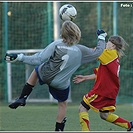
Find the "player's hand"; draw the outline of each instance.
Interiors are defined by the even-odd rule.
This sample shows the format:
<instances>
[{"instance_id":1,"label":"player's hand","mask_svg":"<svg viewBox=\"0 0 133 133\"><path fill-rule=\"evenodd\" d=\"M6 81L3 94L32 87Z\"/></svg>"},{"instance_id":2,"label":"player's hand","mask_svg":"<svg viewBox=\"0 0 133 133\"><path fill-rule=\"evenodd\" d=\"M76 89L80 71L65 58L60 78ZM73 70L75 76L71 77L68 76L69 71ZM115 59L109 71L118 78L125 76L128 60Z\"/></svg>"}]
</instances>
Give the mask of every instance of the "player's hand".
<instances>
[{"instance_id":1,"label":"player's hand","mask_svg":"<svg viewBox=\"0 0 133 133\"><path fill-rule=\"evenodd\" d=\"M73 79L74 84L75 83L79 83L84 81L85 79L83 75L76 75Z\"/></svg>"},{"instance_id":2,"label":"player's hand","mask_svg":"<svg viewBox=\"0 0 133 133\"><path fill-rule=\"evenodd\" d=\"M11 63L18 61L16 60L21 61L23 54L12 54L14 53L10 54L6 53L4 60L5 60L10 63Z\"/></svg>"},{"instance_id":3,"label":"player's hand","mask_svg":"<svg viewBox=\"0 0 133 133\"><path fill-rule=\"evenodd\" d=\"M106 39L104 38L108 35L107 34L104 30L100 29L98 29L97 32L98 38L104 40Z\"/></svg>"}]
</instances>

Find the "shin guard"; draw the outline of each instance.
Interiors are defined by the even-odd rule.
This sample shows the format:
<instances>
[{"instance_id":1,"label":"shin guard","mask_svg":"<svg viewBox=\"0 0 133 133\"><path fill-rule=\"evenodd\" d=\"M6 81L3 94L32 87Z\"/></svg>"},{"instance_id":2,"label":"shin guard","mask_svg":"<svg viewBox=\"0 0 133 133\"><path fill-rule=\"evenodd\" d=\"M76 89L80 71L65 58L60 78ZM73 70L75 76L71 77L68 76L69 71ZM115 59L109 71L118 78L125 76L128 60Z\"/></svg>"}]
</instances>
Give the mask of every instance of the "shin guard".
<instances>
[{"instance_id":1,"label":"shin guard","mask_svg":"<svg viewBox=\"0 0 133 133\"><path fill-rule=\"evenodd\" d=\"M80 113L79 114L80 123L82 130L83 131L90 131L89 121L89 117L88 112L82 112Z\"/></svg>"}]
</instances>

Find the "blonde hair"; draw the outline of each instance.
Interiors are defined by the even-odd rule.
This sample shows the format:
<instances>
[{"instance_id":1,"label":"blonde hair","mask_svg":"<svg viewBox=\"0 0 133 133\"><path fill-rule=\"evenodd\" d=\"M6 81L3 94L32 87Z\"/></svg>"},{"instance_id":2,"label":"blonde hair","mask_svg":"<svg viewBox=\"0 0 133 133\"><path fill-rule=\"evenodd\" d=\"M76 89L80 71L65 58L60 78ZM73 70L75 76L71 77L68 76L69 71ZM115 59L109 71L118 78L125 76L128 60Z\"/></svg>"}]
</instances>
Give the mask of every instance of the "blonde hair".
<instances>
[{"instance_id":1,"label":"blonde hair","mask_svg":"<svg viewBox=\"0 0 133 133\"><path fill-rule=\"evenodd\" d=\"M117 50L119 57L122 57L124 54L125 56L124 51L128 45L124 39L120 36L116 35L117 36L111 36L109 39L109 41L113 43L116 47L115 49Z\"/></svg>"},{"instance_id":2,"label":"blonde hair","mask_svg":"<svg viewBox=\"0 0 133 133\"><path fill-rule=\"evenodd\" d=\"M67 45L72 45L78 43L80 40L81 36L81 32L79 28L74 22L70 21L65 21L62 25L62 31L61 36L63 40L63 42L69 44Z\"/></svg>"}]
</instances>

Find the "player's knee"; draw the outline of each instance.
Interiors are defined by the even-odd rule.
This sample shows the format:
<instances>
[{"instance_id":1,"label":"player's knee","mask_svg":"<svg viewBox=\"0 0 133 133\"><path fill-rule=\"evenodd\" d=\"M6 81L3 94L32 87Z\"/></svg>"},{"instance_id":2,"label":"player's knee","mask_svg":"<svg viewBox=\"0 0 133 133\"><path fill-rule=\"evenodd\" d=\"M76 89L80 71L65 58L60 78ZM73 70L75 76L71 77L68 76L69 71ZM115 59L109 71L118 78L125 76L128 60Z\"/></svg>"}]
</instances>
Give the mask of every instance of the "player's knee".
<instances>
[{"instance_id":1,"label":"player's knee","mask_svg":"<svg viewBox=\"0 0 133 133\"><path fill-rule=\"evenodd\" d=\"M106 120L108 116L109 112L100 112L100 118L104 120Z\"/></svg>"},{"instance_id":2,"label":"player's knee","mask_svg":"<svg viewBox=\"0 0 133 133\"><path fill-rule=\"evenodd\" d=\"M65 101L63 102L59 102L58 104L60 107L65 108L67 106L67 102Z\"/></svg>"},{"instance_id":3,"label":"player's knee","mask_svg":"<svg viewBox=\"0 0 133 133\"><path fill-rule=\"evenodd\" d=\"M84 112L88 111L81 103L79 106L79 112Z\"/></svg>"}]
</instances>

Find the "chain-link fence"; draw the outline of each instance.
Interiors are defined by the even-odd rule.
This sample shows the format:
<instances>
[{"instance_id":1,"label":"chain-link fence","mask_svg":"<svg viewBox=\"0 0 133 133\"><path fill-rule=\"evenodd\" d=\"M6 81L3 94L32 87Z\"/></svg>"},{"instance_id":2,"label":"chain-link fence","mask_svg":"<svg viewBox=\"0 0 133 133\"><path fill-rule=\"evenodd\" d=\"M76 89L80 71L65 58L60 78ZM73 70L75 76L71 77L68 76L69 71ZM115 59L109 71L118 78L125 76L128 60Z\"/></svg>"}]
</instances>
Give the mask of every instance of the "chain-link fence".
<instances>
[{"instance_id":1,"label":"chain-link fence","mask_svg":"<svg viewBox=\"0 0 133 133\"><path fill-rule=\"evenodd\" d=\"M7 100L8 93L7 72L7 65L3 60L6 50L31 49L42 49L54 40L53 33L53 27L54 23L53 16L53 2L1 2L0 5L1 12L0 13L1 22L0 23L1 28L0 31L0 45L1 49L0 54L2 55L0 58L0 71L1 75L0 80L0 97L2 101ZM124 2L116 2L118 3L110 2L68 2L76 7L78 13L77 18L73 21L80 27L82 34L82 38L80 43L90 47L95 47L97 42L96 29L100 28L104 29L108 34L108 37L114 34L118 34L122 36L126 40L129 45L129 47L126 53L126 56L121 59L121 66L120 77L121 83L120 90L118 98L118 103L133 103L133 75L133 60L132 56L133 50L133 6L131 2L127 2L129 6L127 7ZM27 68L24 64L16 63L12 65L12 92L13 98L17 97L21 90L25 82L26 72ZM76 85L72 83L71 92L72 102L79 102L82 98L82 96L88 92L92 87L94 83L93 81L89 81ZM93 72L93 68L97 67L98 64L95 60L94 62L81 66L74 75L79 74L89 74ZM37 86L31 97L47 97L48 91L46 86ZM67 3L65 2L60 2L60 6Z\"/></svg>"}]
</instances>

